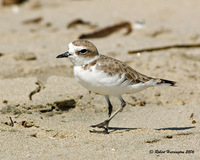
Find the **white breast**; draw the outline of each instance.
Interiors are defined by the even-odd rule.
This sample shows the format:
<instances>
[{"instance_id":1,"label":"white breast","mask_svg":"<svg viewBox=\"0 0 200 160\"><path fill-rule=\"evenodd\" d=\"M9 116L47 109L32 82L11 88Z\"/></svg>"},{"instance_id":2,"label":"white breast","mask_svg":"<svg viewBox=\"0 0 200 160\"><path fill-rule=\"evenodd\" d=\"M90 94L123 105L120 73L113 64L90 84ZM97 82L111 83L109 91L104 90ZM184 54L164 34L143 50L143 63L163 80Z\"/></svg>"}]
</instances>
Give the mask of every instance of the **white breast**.
<instances>
[{"instance_id":1,"label":"white breast","mask_svg":"<svg viewBox=\"0 0 200 160\"><path fill-rule=\"evenodd\" d=\"M119 74L117 74L114 76L110 76L103 71L95 69L95 66L92 66L89 70L85 70L80 66L74 66L74 75L77 81L83 86L89 90L94 92L97 93L105 95L119 95L130 92L131 90L131 86L128 85L127 81L123 82L125 78L125 75L119 76Z\"/></svg>"},{"instance_id":2,"label":"white breast","mask_svg":"<svg viewBox=\"0 0 200 160\"><path fill-rule=\"evenodd\" d=\"M82 66L74 66L74 75L76 79L82 86L91 91L97 93L104 95L111 95L115 96L124 94L129 93L134 93L142 90L155 85L155 82L151 81L151 80L147 82L143 83L140 83L132 85L129 83L132 81L124 81L125 79L125 74L122 74L120 77L118 73L114 76L110 76L103 71L101 70L96 70L95 65L90 68L85 70Z\"/></svg>"}]
</instances>

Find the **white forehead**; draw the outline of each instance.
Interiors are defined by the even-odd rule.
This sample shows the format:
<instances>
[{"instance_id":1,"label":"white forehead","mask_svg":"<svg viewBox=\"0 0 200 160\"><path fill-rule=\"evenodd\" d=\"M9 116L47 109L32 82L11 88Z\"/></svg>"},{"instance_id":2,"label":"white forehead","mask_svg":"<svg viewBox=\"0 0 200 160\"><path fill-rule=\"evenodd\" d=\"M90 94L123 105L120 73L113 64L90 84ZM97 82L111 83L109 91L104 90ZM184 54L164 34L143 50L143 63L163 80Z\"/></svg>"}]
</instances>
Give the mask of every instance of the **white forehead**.
<instances>
[{"instance_id":1,"label":"white forehead","mask_svg":"<svg viewBox=\"0 0 200 160\"><path fill-rule=\"evenodd\" d=\"M86 49L86 47L82 46L77 46L73 45L72 41L71 44L70 42L68 46L69 48L69 53L76 53L74 52L79 51L83 49Z\"/></svg>"}]
</instances>

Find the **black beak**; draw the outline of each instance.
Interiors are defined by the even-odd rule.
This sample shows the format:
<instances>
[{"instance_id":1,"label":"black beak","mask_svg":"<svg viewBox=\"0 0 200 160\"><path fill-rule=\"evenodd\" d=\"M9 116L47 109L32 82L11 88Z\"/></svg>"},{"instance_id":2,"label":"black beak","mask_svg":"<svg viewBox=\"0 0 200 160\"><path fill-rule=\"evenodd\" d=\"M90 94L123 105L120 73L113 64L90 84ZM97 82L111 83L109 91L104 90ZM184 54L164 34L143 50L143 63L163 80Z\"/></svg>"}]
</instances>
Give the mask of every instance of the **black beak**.
<instances>
[{"instance_id":1,"label":"black beak","mask_svg":"<svg viewBox=\"0 0 200 160\"><path fill-rule=\"evenodd\" d=\"M68 51L64 53L57 56L56 58L61 58L68 57L70 55Z\"/></svg>"}]
</instances>

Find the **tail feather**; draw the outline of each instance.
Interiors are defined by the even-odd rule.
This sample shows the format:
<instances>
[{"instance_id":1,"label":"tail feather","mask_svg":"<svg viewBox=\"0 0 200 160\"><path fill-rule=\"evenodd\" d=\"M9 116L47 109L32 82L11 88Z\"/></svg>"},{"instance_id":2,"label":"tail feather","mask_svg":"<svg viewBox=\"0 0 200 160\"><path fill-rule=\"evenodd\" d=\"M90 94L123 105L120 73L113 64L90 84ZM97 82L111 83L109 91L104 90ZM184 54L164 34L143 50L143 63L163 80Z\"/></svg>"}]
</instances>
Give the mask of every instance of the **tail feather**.
<instances>
[{"instance_id":1,"label":"tail feather","mask_svg":"<svg viewBox=\"0 0 200 160\"><path fill-rule=\"evenodd\" d=\"M163 85L176 86L176 84L177 82L169 80L163 79L159 79L159 81L155 84L159 85Z\"/></svg>"}]
</instances>

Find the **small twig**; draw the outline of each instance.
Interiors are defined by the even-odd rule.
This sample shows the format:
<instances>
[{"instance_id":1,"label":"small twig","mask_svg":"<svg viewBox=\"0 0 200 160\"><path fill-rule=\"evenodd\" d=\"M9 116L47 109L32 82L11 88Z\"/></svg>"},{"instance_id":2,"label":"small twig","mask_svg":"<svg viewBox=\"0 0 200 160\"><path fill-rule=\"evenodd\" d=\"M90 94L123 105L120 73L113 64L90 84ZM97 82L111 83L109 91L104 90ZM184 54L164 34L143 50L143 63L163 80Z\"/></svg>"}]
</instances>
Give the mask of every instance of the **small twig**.
<instances>
[{"instance_id":1,"label":"small twig","mask_svg":"<svg viewBox=\"0 0 200 160\"><path fill-rule=\"evenodd\" d=\"M36 18L25 20L21 23L25 24L35 24L41 22L43 18L41 17L36 17Z\"/></svg>"},{"instance_id":2,"label":"small twig","mask_svg":"<svg viewBox=\"0 0 200 160\"><path fill-rule=\"evenodd\" d=\"M41 89L45 88L44 84L42 82L38 81L34 84L37 84L38 86L36 89L29 94L29 99L32 100L32 96L37 93L40 92Z\"/></svg>"},{"instance_id":3,"label":"small twig","mask_svg":"<svg viewBox=\"0 0 200 160\"><path fill-rule=\"evenodd\" d=\"M12 128L14 125L14 123L11 117L9 117L11 122L10 125Z\"/></svg>"},{"instance_id":4,"label":"small twig","mask_svg":"<svg viewBox=\"0 0 200 160\"><path fill-rule=\"evenodd\" d=\"M130 54L135 54L145 52L150 52L154 51L165 50L175 48L196 48L200 47L200 43L198 44L178 44L163 46L158 47L146 48L137 50L133 50L127 52Z\"/></svg>"},{"instance_id":5,"label":"small twig","mask_svg":"<svg viewBox=\"0 0 200 160\"><path fill-rule=\"evenodd\" d=\"M22 113L20 113L14 118L18 118Z\"/></svg>"},{"instance_id":6,"label":"small twig","mask_svg":"<svg viewBox=\"0 0 200 160\"><path fill-rule=\"evenodd\" d=\"M130 22L124 22L110 26L104 28L93 32L92 33L84 34L80 35L79 38L80 39L95 38L101 38L111 35L111 34L120 30L124 28L128 29L126 30L128 31L124 34L126 35L130 34L132 31L132 27Z\"/></svg>"},{"instance_id":7,"label":"small twig","mask_svg":"<svg viewBox=\"0 0 200 160\"><path fill-rule=\"evenodd\" d=\"M73 28L77 26L78 25L84 25L89 26L93 28L97 27L96 26L87 21L85 21L81 19L76 19L74 20L67 25L67 28Z\"/></svg>"}]
</instances>

